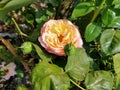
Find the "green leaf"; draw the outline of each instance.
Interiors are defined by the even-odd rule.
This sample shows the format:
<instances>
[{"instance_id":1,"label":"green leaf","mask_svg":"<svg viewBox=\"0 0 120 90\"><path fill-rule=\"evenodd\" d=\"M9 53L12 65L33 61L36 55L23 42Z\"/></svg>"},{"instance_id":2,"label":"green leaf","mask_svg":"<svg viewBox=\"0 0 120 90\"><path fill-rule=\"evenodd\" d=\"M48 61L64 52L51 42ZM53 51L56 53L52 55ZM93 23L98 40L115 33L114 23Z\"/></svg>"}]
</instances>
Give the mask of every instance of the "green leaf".
<instances>
[{"instance_id":1,"label":"green leaf","mask_svg":"<svg viewBox=\"0 0 120 90\"><path fill-rule=\"evenodd\" d=\"M120 52L120 30L108 29L104 31L101 36L100 41L101 47L104 53L108 55L114 54Z\"/></svg>"},{"instance_id":2,"label":"green leaf","mask_svg":"<svg viewBox=\"0 0 120 90\"><path fill-rule=\"evenodd\" d=\"M72 13L72 18L76 18L82 16L83 16L89 13L95 9L94 7L94 3L92 2L80 2L74 9Z\"/></svg>"},{"instance_id":3,"label":"green leaf","mask_svg":"<svg viewBox=\"0 0 120 90\"><path fill-rule=\"evenodd\" d=\"M112 22L109 26L109 27L118 28L120 29L120 16L117 17L117 15Z\"/></svg>"},{"instance_id":4,"label":"green leaf","mask_svg":"<svg viewBox=\"0 0 120 90\"><path fill-rule=\"evenodd\" d=\"M116 15L115 12L109 9L108 10L104 10L102 17L102 20L103 24L107 26L111 24L113 21Z\"/></svg>"},{"instance_id":5,"label":"green leaf","mask_svg":"<svg viewBox=\"0 0 120 90\"><path fill-rule=\"evenodd\" d=\"M114 70L116 74L116 90L120 90L120 67L119 69L120 65L120 53L119 53L113 56L114 67Z\"/></svg>"},{"instance_id":6,"label":"green leaf","mask_svg":"<svg viewBox=\"0 0 120 90\"><path fill-rule=\"evenodd\" d=\"M52 55L49 55L44 52L39 46L33 43L32 44L34 47L37 53L41 59L46 61L50 61L52 57Z\"/></svg>"},{"instance_id":7,"label":"green leaf","mask_svg":"<svg viewBox=\"0 0 120 90\"><path fill-rule=\"evenodd\" d=\"M114 68L116 74L120 74L120 67L119 69L120 65L120 53L117 54L113 56Z\"/></svg>"},{"instance_id":8,"label":"green leaf","mask_svg":"<svg viewBox=\"0 0 120 90\"><path fill-rule=\"evenodd\" d=\"M85 39L87 42L91 42L92 41L96 38L97 38L100 33L102 29L100 26L95 23L91 23L87 25L89 26L86 27L85 34Z\"/></svg>"},{"instance_id":9,"label":"green leaf","mask_svg":"<svg viewBox=\"0 0 120 90\"><path fill-rule=\"evenodd\" d=\"M115 15L118 13L118 11L115 11L114 9L112 10L111 9L108 9L108 10L104 10L103 15L102 15L102 21L104 25L106 25L107 27L120 28L120 16ZM113 11L114 10L114 11ZM119 14L118 14L119 15Z\"/></svg>"},{"instance_id":10,"label":"green leaf","mask_svg":"<svg viewBox=\"0 0 120 90\"><path fill-rule=\"evenodd\" d=\"M68 55L68 60L66 66L65 65L65 70L70 77L76 81L82 81L88 72L89 71L90 63L90 59L87 55L84 49L82 48L77 48L75 54L73 54L69 56Z\"/></svg>"},{"instance_id":11,"label":"green leaf","mask_svg":"<svg viewBox=\"0 0 120 90\"><path fill-rule=\"evenodd\" d=\"M4 17L7 13L11 11L22 7L23 6L27 5L35 1L36 0L8 0L10 1L6 1L6 4L5 2L4 7L3 5L1 9L0 7L0 19ZM0 4L1 6L1 2Z\"/></svg>"},{"instance_id":12,"label":"green leaf","mask_svg":"<svg viewBox=\"0 0 120 90\"><path fill-rule=\"evenodd\" d=\"M49 64L48 62L43 61L39 63L38 63L34 69L32 71L32 83L34 86L34 90L69 90L70 82L69 78L65 72L64 72L62 68L58 67L58 66L53 64Z\"/></svg>"},{"instance_id":13,"label":"green leaf","mask_svg":"<svg viewBox=\"0 0 120 90\"><path fill-rule=\"evenodd\" d=\"M11 0L3 0L1 1L0 2L0 8L2 8Z\"/></svg>"},{"instance_id":14,"label":"green leaf","mask_svg":"<svg viewBox=\"0 0 120 90\"><path fill-rule=\"evenodd\" d=\"M37 12L36 15L36 19L35 19L38 24L40 24L48 20L48 18L46 14L44 13L46 12Z\"/></svg>"},{"instance_id":15,"label":"green leaf","mask_svg":"<svg viewBox=\"0 0 120 90\"><path fill-rule=\"evenodd\" d=\"M95 90L112 90L113 84L114 79L112 73L107 71L94 71L96 72L91 72L88 74L87 75L85 79L85 86L88 88L86 89Z\"/></svg>"},{"instance_id":16,"label":"green leaf","mask_svg":"<svg viewBox=\"0 0 120 90\"><path fill-rule=\"evenodd\" d=\"M120 0L113 0L112 4L115 5L120 5Z\"/></svg>"},{"instance_id":17,"label":"green leaf","mask_svg":"<svg viewBox=\"0 0 120 90\"><path fill-rule=\"evenodd\" d=\"M46 14L50 16L51 16L55 13L54 12L53 8L47 8L46 10Z\"/></svg>"},{"instance_id":18,"label":"green leaf","mask_svg":"<svg viewBox=\"0 0 120 90\"><path fill-rule=\"evenodd\" d=\"M25 17L27 22L31 24L35 23L34 22L34 18L32 14L27 14L26 17Z\"/></svg>"}]
</instances>

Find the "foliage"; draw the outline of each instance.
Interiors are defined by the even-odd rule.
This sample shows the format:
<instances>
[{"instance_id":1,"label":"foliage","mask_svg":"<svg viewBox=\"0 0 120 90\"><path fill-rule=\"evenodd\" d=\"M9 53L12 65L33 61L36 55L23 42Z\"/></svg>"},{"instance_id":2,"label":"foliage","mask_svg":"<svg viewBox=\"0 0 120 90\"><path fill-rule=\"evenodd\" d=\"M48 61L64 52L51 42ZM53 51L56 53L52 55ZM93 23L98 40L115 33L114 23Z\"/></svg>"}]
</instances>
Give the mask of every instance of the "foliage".
<instances>
[{"instance_id":1,"label":"foliage","mask_svg":"<svg viewBox=\"0 0 120 90\"><path fill-rule=\"evenodd\" d=\"M113 81L114 79L112 73L107 71L94 71L96 72L91 72L86 76L85 83L86 87L91 90L97 90L95 89L102 90L112 90L113 85Z\"/></svg>"},{"instance_id":2,"label":"foliage","mask_svg":"<svg viewBox=\"0 0 120 90\"><path fill-rule=\"evenodd\" d=\"M11 90L24 90L22 89L29 90L98 90L120 90L120 67L119 69L120 63L120 0L0 0L0 29L0 34L6 32L12 35L10 32L14 33L17 35L14 37L7 35L0 36L0 66L2 62L6 62L7 64L11 62L16 62L16 67L17 75L12 77L7 81L1 79L0 84L0 90L8 90L11 88ZM83 40L83 48L75 48L73 44L71 43L65 46L64 49L66 56L59 56L48 53L38 42L38 38L40 34L40 30L44 23L51 19L67 19L74 23L80 30L81 36ZM6 72L0 71L0 75L3 76ZM5 27L11 30L10 31L4 30ZM7 84L12 81L15 82L15 86L13 83ZM27 81L31 83L28 85ZM13 85L12 87L9 86ZM0 68L1 71L1 65ZM27 76L27 80L26 79Z\"/></svg>"},{"instance_id":3,"label":"foliage","mask_svg":"<svg viewBox=\"0 0 120 90\"><path fill-rule=\"evenodd\" d=\"M33 0L27 0L23 1L19 0L15 1L17 0L4 0L0 1L0 18L4 17L4 15L8 13L10 11L21 7L25 5L27 5L35 1Z\"/></svg>"},{"instance_id":4,"label":"foliage","mask_svg":"<svg viewBox=\"0 0 120 90\"><path fill-rule=\"evenodd\" d=\"M70 83L70 81L67 75L63 70L62 68L58 67L58 66L53 64L49 64L48 62L43 61L38 64L36 66L33 70L32 75L32 82L34 85L34 90L68 90Z\"/></svg>"}]
</instances>

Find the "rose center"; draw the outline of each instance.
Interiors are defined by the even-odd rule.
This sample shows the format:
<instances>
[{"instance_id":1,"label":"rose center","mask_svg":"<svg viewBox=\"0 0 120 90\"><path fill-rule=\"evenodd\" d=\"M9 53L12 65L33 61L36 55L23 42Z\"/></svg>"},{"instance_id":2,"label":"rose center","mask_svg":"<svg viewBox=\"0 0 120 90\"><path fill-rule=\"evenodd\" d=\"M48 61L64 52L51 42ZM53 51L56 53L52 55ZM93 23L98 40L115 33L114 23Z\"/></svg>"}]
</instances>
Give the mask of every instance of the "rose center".
<instances>
[{"instance_id":1,"label":"rose center","mask_svg":"<svg viewBox=\"0 0 120 90\"><path fill-rule=\"evenodd\" d=\"M6 74L10 71L7 69L4 70L5 74Z\"/></svg>"},{"instance_id":2,"label":"rose center","mask_svg":"<svg viewBox=\"0 0 120 90\"><path fill-rule=\"evenodd\" d=\"M62 42L63 38L63 36L61 35L59 36L58 37L59 41Z\"/></svg>"}]
</instances>

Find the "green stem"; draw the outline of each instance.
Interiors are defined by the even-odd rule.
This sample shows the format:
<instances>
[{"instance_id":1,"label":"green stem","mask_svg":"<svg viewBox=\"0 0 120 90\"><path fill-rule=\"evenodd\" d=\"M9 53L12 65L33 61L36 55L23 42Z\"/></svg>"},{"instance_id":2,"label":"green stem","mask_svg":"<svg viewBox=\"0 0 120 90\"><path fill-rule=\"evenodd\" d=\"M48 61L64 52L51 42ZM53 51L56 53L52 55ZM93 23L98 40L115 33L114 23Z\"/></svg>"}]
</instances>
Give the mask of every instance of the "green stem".
<instances>
[{"instance_id":1,"label":"green stem","mask_svg":"<svg viewBox=\"0 0 120 90\"><path fill-rule=\"evenodd\" d=\"M94 12L93 19L92 17L91 22L95 22L94 21L97 17L99 13L101 10L102 9L103 9L104 4L106 0L102 0L102 2L98 8L98 10L97 8Z\"/></svg>"},{"instance_id":2,"label":"green stem","mask_svg":"<svg viewBox=\"0 0 120 90\"><path fill-rule=\"evenodd\" d=\"M69 80L80 89L83 90L85 90L83 87L79 86L76 82L71 79Z\"/></svg>"},{"instance_id":3,"label":"green stem","mask_svg":"<svg viewBox=\"0 0 120 90\"><path fill-rule=\"evenodd\" d=\"M28 37L28 35L22 32L14 18L12 18L12 20L16 27L20 35L27 37Z\"/></svg>"}]
</instances>

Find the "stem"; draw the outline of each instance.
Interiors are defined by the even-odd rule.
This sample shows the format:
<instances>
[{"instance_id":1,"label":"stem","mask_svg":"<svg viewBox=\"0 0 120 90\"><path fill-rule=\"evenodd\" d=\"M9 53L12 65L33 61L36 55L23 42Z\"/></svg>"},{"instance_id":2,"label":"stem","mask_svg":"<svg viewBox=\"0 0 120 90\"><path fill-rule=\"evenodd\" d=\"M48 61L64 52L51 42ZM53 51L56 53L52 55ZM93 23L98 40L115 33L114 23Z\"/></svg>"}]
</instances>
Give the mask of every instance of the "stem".
<instances>
[{"instance_id":1,"label":"stem","mask_svg":"<svg viewBox=\"0 0 120 90\"><path fill-rule=\"evenodd\" d=\"M20 35L27 37L28 37L28 35L22 32L14 18L12 18L12 20L16 27Z\"/></svg>"},{"instance_id":2,"label":"stem","mask_svg":"<svg viewBox=\"0 0 120 90\"><path fill-rule=\"evenodd\" d=\"M83 87L79 86L76 82L71 79L69 80L80 89L83 90L85 90Z\"/></svg>"},{"instance_id":3,"label":"stem","mask_svg":"<svg viewBox=\"0 0 120 90\"><path fill-rule=\"evenodd\" d=\"M0 36L0 41L2 41L2 42L8 49L14 56L14 57L18 57L17 51L16 51L11 43L7 40L1 37Z\"/></svg>"},{"instance_id":4,"label":"stem","mask_svg":"<svg viewBox=\"0 0 120 90\"><path fill-rule=\"evenodd\" d=\"M98 9L95 10L94 13L93 17L91 21L92 23L94 21L103 7L106 0L102 0L102 2L98 8Z\"/></svg>"}]
</instances>

